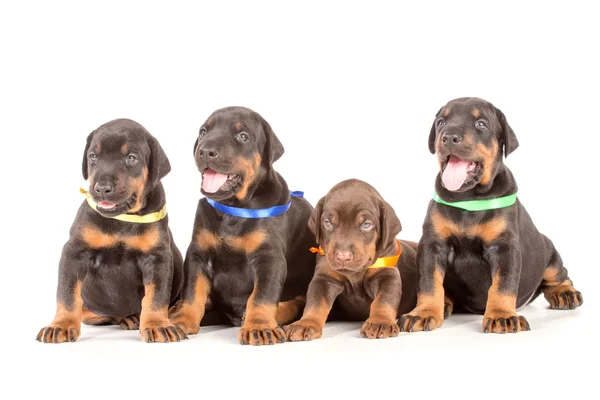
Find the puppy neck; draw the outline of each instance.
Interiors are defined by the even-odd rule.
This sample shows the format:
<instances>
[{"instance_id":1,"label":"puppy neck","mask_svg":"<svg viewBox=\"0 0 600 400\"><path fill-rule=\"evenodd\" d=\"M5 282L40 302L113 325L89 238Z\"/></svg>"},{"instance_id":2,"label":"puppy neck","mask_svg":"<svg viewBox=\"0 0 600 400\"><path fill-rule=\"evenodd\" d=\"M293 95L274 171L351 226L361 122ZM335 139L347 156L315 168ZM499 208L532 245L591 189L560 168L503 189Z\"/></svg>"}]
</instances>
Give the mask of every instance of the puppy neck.
<instances>
[{"instance_id":1,"label":"puppy neck","mask_svg":"<svg viewBox=\"0 0 600 400\"><path fill-rule=\"evenodd\" d=\"M286 181L272 168L267 171L262 172L249 188L246 196L243 200L236 197L236 196L220 201L222 204L236 207L254 209L266 208L287 203L290 198L290 193Z\"/></svg>"},{"instance_id":2,"label":"puppy neck","mask_svg":"<svg viewBox=\"0 0 600 400\"><path fill-rule=\"evenodd\" d=\"M166 200L165 192L163 186L160 181L151 191L144 194L143 207L137 212L132 214L137 215L144 215L159 211L164 207Z\"/></svg>"}]
</instances>

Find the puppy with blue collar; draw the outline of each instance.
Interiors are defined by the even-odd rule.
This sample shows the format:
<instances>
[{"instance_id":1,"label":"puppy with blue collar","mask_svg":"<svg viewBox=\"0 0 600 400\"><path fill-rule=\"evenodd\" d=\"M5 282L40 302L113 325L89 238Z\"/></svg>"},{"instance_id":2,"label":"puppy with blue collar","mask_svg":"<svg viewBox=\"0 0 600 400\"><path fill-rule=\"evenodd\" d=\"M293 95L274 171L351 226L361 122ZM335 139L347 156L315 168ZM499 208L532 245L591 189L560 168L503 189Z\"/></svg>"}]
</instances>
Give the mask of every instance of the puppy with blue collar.
<instances>
[{"instance_id":1,"label":"puppy with blue collar","mask_svg":"<svg viewBox=\"0 0 600 400\"><path fill-rule=\"evenodd\" d=\"M267 121L254 111L241 107L229 107L215 111L201 127L194 148L194 159L203 179L201 191L204 196L198 203L192 238L184 262L185 280L182 299L170 312L170 321L188 334L198 333L200 325L229 323L241 327L238 337L240 344L267 345L285 342L285 334L281 327L292 322L301 315L305 302L305 295L315 267L315 256L308 249L316 244L315 237L308 227L308 220L313 209L300 192L290 192L285 180L273 169L273 163L283 155L284 148Z\"/></svg>"}]
</instances>

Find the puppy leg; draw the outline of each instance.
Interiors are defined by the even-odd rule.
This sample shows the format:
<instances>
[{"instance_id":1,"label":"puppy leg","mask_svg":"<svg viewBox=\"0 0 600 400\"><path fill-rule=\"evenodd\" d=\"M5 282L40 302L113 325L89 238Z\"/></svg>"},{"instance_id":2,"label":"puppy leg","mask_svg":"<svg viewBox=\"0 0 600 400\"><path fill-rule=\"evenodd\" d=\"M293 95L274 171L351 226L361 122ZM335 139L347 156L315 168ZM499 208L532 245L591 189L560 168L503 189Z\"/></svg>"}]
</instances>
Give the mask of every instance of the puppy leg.
<instances>
[{"instance_id":1,"label":"puppy leg","mask_svg":"<svg viewBox=\"0 0 600 400\"><path fill-rule=\"evenodd\" d=\"M278 306L276 316L276 320L279 326L282 326L288 324L297 319L301 314L303 310L306 303L306 296L298 296L293 299L288 301L280 302Z\"/></svg>"},{"instance_id":2,"label":"puppy leg","mask_svg":"<svg viewBox=\"0 0 600 400\"><path fill-rule=\"evenodd\" d=\"M417 255L417 305L411 312L402 316L400 320L400 329L407 332L428 331L438 328L442 325L444 318L444 290L443 283L447 264L449 248L447 244L443 241L434 240L429 242L420 242L418 246Z\"/></svg>"},{"instance_id":3,"label":"puppy leg","mask_svg":"<svg viewBox=\"0 0 600 400\"><path fill-rule=\"evenodd\" d=\"M249 260L255 274L254 288L247 302L243 323L238 335L239 344L264 345L269 345L285 342L285 333L276 320L277 308L280 299L287 270L285 256L272 248L265 246Z\"/></svg>"},{"instance_id":4,"label":"puppy leg","mask_svg":"<svg viewBox=\"0 0 600 400\"><path fill-rule=\"evenodd\" d=\"M562 259L556 250L552 245L552 254L549 265L544 272L542 282L540 287L546 299L550 304L550 308L555 309L574 309L582 305L583 301L582 294L573 287L573 282L569 279L567 269L563 266ZM553 244L547 239L550 245Z\"/></svg>"},{"instance_id":5,"label":"puppy leg","mask_svg":"<svg viewBox=\"0 0 600 400\"><path fill-rule=\"evenodd\" d=\"M310 282L307 294L307 303L302 318L298 321L284 327L287 339L291 341L306 341L322 337L322 331L329 313L336 298L343 290L343 286L338 280L331 276L326 274L316 274Z\"/></svg>"},{"instance_id":6,"label":"puppy leg","mask_svg":"<svg viewBox=\"0 0 600 400\"><path fill-rule=\"evenodd\" d=\"M374 300L371 305L369 318L365 322L362 327L360 333L362 337L372 339L393 337L397 336L400 330L396 322L397 313L400 303L402 288L402 284L399 272L396 268L387 268L383 270L368 270L366 278L370 287L375 296Z\"/></svg>"},{"instance_id":7,"label":"puppy leg","mask_svg":"<svg viewBox=\"0 0 600 400\"><path fill-rule=\"evenodd\" d=\"M141 266L142 273L145 290L145 294L142 300L139 327L140 335L144 341L148 343L157 342L165 343L172 342L177 342L187 338L185 332L179 327L174 325L169 321L168 314L168 308L170 297L172 274L172 259L165 254L159 263L147 262L143 262ZM156 259L150 258L148 261Z\"/></svg>"},{"instance_id":8,"label":"puppy leg","mask_svg":"<svg viewBox=\"0 0 600 400\"><path fill-rule=\"evenodd\" d=\"M140 315L138 314L134 314L120 319L119 322L121 329L126 330L135 330L139 329L140 319Z\"/></svg>"},{"instance_id":9,"label":"puppy leg","mask_svg":"<svg viewBox=\"0 0 600 400\"><path fill-rule=\"evenodd\" d=\"M490 246L484 250L484 256L490 265L493 275L492 284L488 291L488 296L482 326L484 333L513 333L530 330L529 324L524 317L517 315L516 310L517 293L521 272L521 262L520 251L517 246L505 245Z\"/></svg>"}]
</instances>

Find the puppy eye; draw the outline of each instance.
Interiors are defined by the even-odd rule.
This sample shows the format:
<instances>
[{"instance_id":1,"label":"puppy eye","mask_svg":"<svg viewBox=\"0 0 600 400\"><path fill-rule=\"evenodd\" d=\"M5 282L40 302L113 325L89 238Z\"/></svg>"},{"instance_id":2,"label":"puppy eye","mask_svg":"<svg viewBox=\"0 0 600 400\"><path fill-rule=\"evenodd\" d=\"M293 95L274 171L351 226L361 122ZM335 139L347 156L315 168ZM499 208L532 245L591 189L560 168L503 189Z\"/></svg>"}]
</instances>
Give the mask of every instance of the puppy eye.
<instances>
[{"instance_id":1,"label":"puppy eye","mask_svg":"<svg viewBox=\"0 0 600 400\"><path fill-rule=\"evenodd\" d=\"M93 153L91 153L90 155L89 153L89 157L88 155L90 161L92 162L96 162L97 160L97 155Z\"/></svg>"},{"instance_id":2,"label":"puppy eye","mask_svg":"<svg viewBox=\"0 0 600 400\"><path fill-rule=\"evenodd\" d=\"M248 142L249 140L249 135L245 132L241 132L237 134L237 139L241 142Z\"/></svg>"},{"instance_id":3,"label":"puppy eye","mask_svg":"<svg viewBox=\"0 0 600 400\"><path fill-rule=\"evenodd\" d=\"M361 229L363 230L367 230L371 229L373 225L372 222L368 221L366 221L361 225Z\"/></svg>"},{"instance_id":4,"label":"puppy eye","mask_svg":"<svg viewBox=\"0 0 600 400\"><path fill-rule=\"evenodd\" d=\"M199 139L203 139L202 138L207 132L206 128L202 127L199 132Z\"/></svg>"},{"instance_id":5,"label":"puppy eye","mask_svg":"<svg viewBox=\"0 0 600 400\"><path fill-rule=\"evenodd\" d=\"M331 230L333 228L333 224L329 221L331 220L325 219L322 223L325 228L329 230Z\"/></svg>"},{"instance_id":6,"label":"puppy eye","mask_svg":"<svg viewBox=\"0 0 600 400\"><path fill-rule=\"evenodd\" d=\"M437 128L440 129L444 126L445 126L445 121L444 119L440 119L437 124Z\"/></svg>"},{"instance_id":7,"label":"puppy eye","mask_svg":"<svg viewBox=\"0 0 600 400\"><path fill-rule=\"evenodd\" d=\"M131 154L127 156L127 160L126 161L128 165L133 165L137 163L138 159L135 155Z\"/></svg>"},{"instance_id":8,"label":"puppy eye","mask_svg":"<svg viewBox=\"0 0 600 400\"><path fill-rule=\"evenodd\" d=\"M483 130L487 129L487 124L482 120L478 120L475 125L477 129Z\"/></svg>"}]
</instances>

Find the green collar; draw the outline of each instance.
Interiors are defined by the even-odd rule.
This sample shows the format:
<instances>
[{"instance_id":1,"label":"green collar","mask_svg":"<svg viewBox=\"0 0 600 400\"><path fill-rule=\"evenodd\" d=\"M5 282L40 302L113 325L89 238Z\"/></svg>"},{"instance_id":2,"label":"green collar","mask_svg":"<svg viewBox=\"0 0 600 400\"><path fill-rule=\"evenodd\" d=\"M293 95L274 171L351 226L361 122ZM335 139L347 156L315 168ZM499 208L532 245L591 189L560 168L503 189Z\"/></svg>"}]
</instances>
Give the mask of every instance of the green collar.
<instances>
[{"instance_id":1,"label":"green collar","mask_svg":"<svg viewBox=\"0 0 600 400\"><path fill-rule=\"evenodd\" d=\"M507 196L483 200L476 200L453 202L447 202L441 199L435 191L432 199L441 204L469 211L482 211L510 207L516 202L517 197L517 193Z\"/></svg>"}]
</instances>

